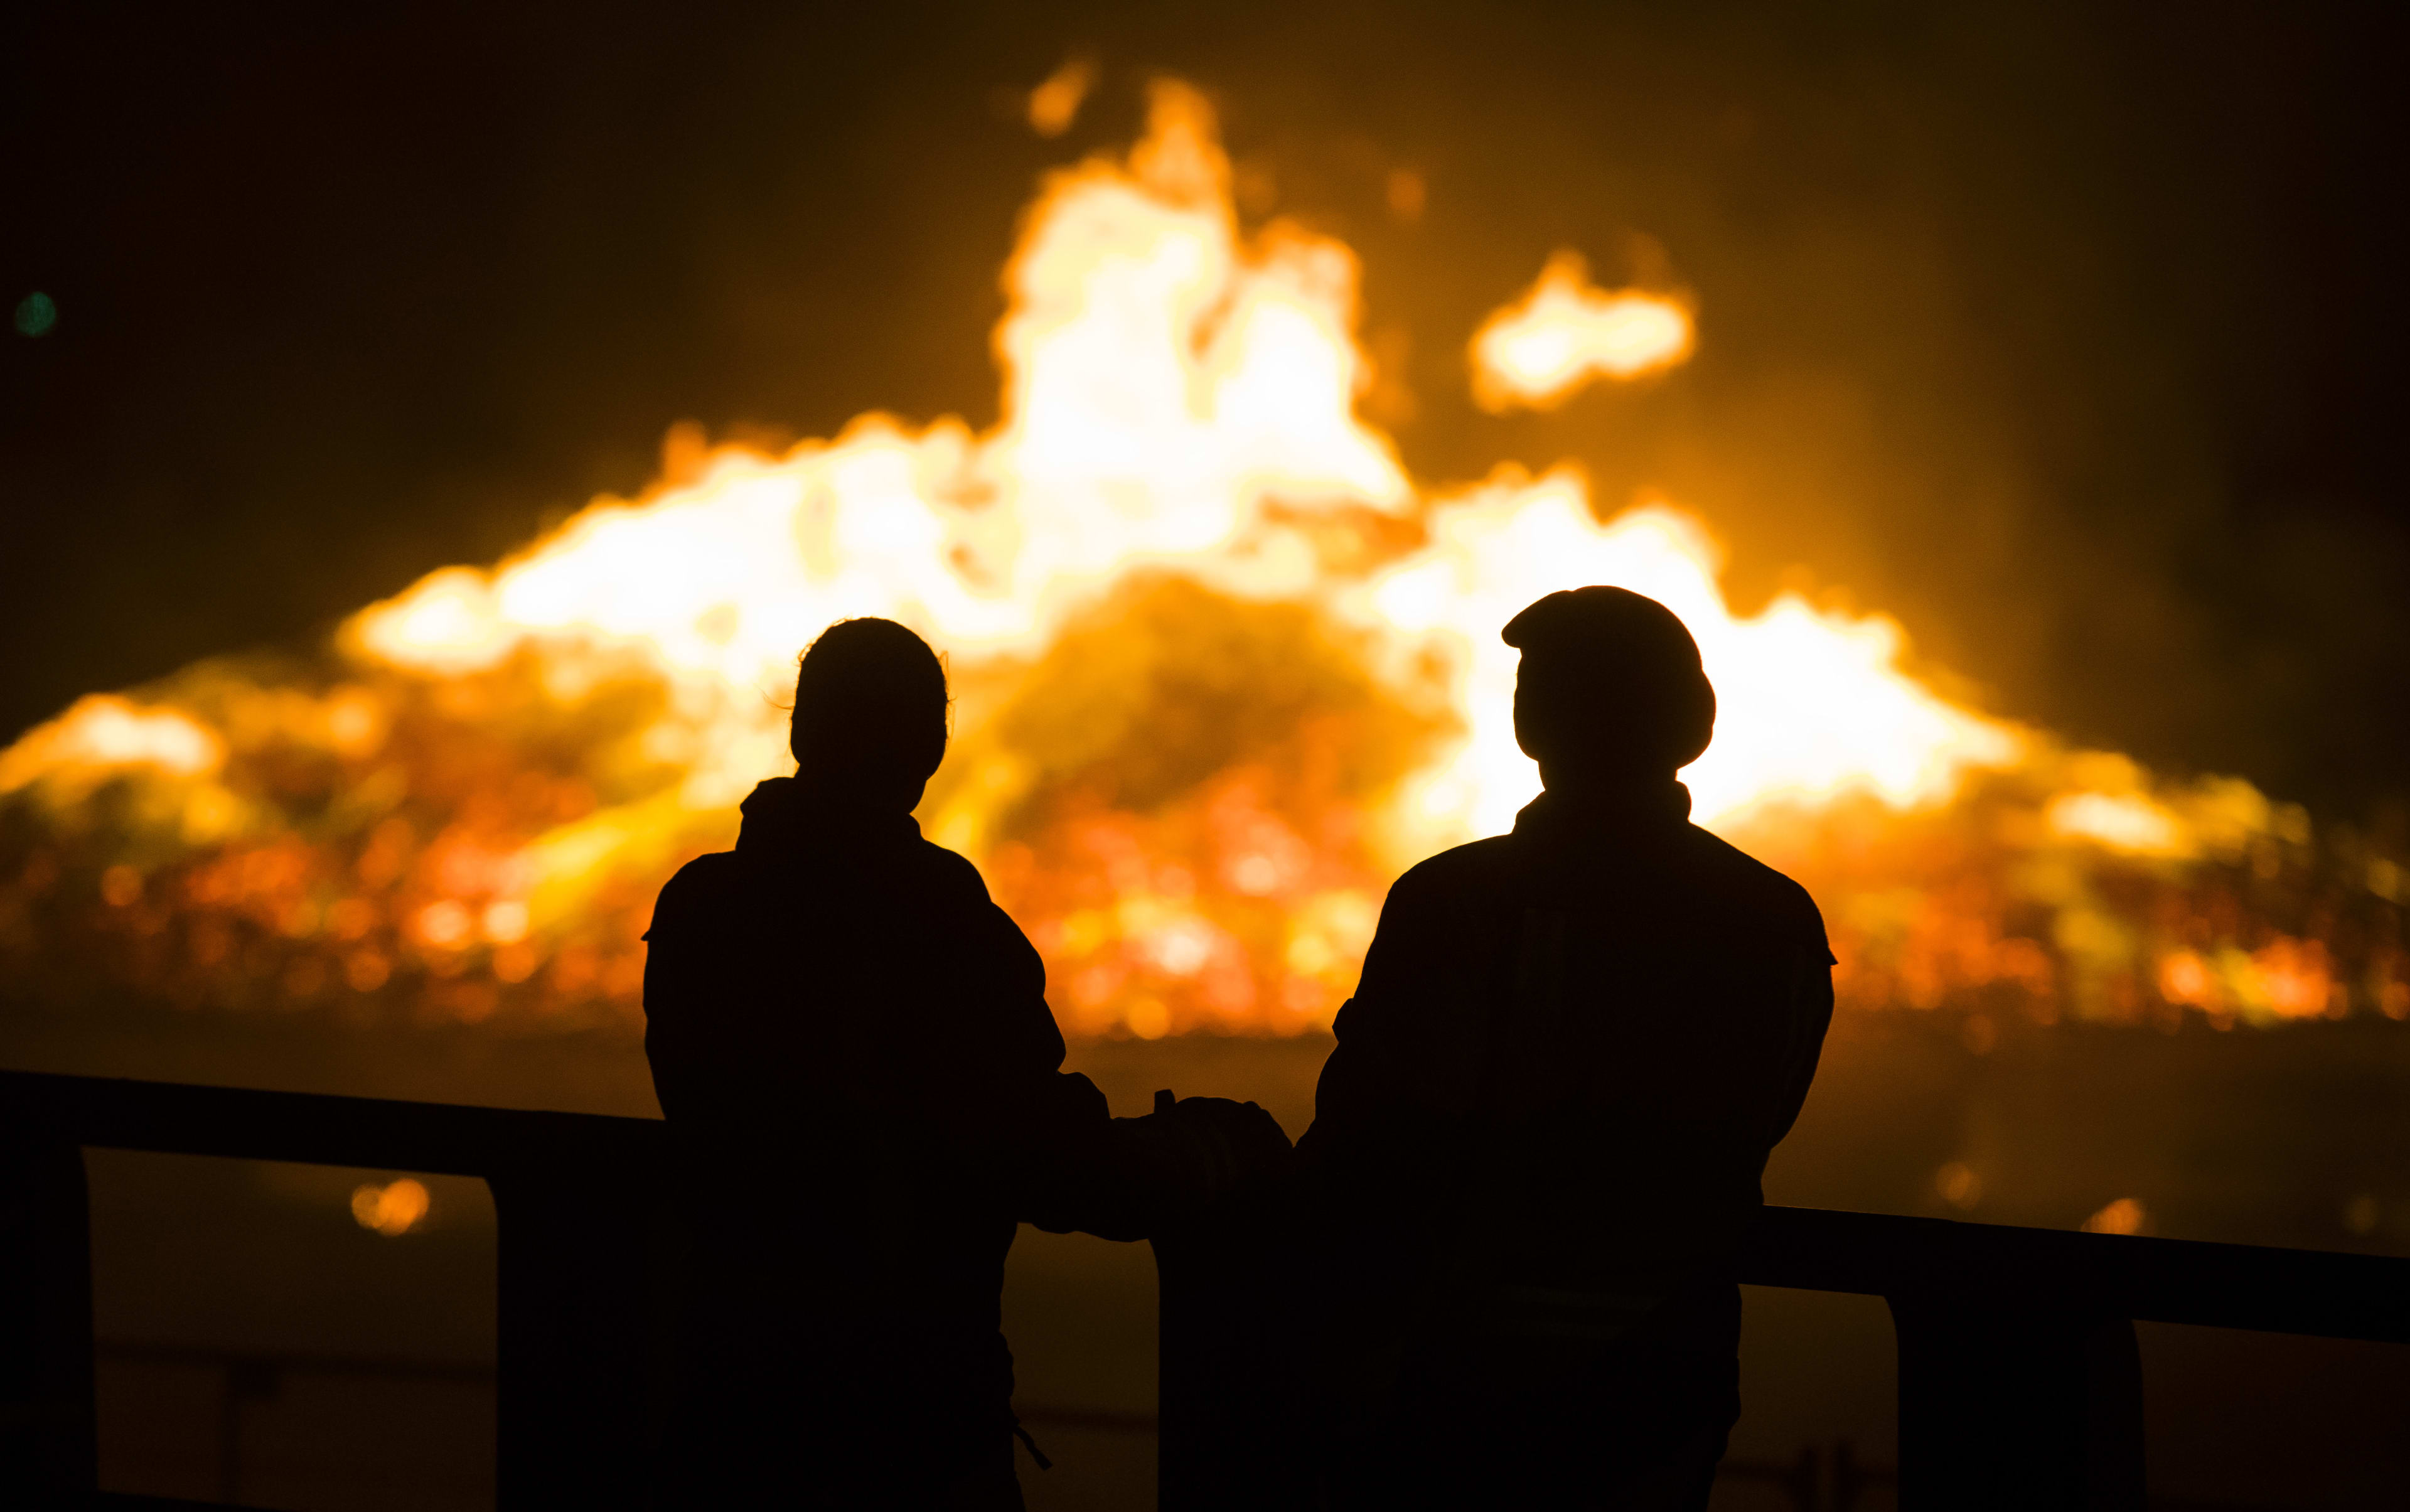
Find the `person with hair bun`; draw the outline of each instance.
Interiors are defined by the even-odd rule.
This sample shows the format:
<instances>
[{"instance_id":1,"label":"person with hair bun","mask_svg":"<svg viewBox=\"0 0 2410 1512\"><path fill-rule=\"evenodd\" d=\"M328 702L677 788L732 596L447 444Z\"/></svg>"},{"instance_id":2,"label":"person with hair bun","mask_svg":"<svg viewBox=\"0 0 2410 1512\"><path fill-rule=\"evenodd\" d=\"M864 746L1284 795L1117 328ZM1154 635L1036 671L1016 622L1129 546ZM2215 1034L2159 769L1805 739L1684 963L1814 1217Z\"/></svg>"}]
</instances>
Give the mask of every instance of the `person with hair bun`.
<instances>
[{"instance_id":1,"label":"person with hair bun","mask_svg":"<svg viewBox=\"0 0 2410 1512\"><path fill-rule=\"evenodd\" d=\"M891 620L857 618L832 625L800 659L791 743L797 773L762 782L746 801L735 849L691 861L662 889L647 937L646 1049L670 1133L689 1251L670 1439L658 1503L678 1507L1019 1508L1011 1355L999 1328L1004 1262L1019 1221L1129 1240L1204 1218L1241 1176L1288 1157L1286 1136L1255 1105L1159 1095L1157 1113L1116 1121L1087 1077L1060 1072L1067 1048L1046 1002L1041 960L966 859L923 839L911 814L947 749L949 699L943 664L917 633Z\"/></svg>"},{"instance_id":2,"label":"person with hair bun","mask_svg":"<svg viewBox=\"0 0 2410 1512\"><path fill-rule=\"evenodd\" d=\"M1545 790L1509 833L1445 851L1410 869L1392 888L1317 1090L1315 1121L1298 1145L1298 1247L1307 1255L1305 1407L1324 1505L1340 1509L1500 1506L1703 1507L1738 1404L1736 1248L1762 1199L1762 1170L1802 1107L1832 1012L1831 957L1817 908L1798 885L1691 823L1678 772L1709 745L1717 705L1695 642L1659 603L1614 587L1550 593L1512 618L1502 635L1522 652L1514 712L1517 742L1537 763Z\"/></svg>"}]
</instances>

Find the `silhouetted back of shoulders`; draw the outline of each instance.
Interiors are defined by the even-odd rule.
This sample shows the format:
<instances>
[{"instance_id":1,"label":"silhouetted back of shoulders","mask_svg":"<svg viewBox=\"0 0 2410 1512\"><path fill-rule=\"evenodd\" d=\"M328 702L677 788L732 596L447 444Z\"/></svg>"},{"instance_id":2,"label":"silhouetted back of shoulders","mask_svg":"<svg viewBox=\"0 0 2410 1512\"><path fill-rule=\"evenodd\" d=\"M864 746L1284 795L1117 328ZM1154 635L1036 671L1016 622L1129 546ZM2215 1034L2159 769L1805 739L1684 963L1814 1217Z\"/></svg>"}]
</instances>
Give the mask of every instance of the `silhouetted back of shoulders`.
<instances>
[{"instance_id":1,"label":"silhouetted back of shoulders","mask_svg":"<svg viewBox=\"0 0 2410 1512\"><path fill-rule=\"evenodd\" d=\"M1394 1508L1474 1505L1703 1506L1737 1404L1738 1293L1731 1273L1768 1155L1799 1113L1831 1015L1830 957L1819 915L1803 889L1688 821L1690 796L1675 777L1711 743L1717 703L1695 641L1662 603L1600 585L1546 595L1508 622L1501 638L1522 651L1513 712L1517 744L1538 763L1544 790L1507 834L1453 849L1413 868L1392 889L1317 1091L1316 1120L1299 1145L1309 1242L1321 1245L1317 1359L1334 1423L1325 1452L1334 1506Z\"/></svg>"},{"instance_id":2,"label":"silhouetted back of shoulders","mask_svg":"<svg viewBox=\"0 0 2410 1512\"><path fill-rule=\"evenodd\" d=\"M1042 963L966 861L922 839L907 815L864 824L816 811L810 792L771 782L749 802L737 850L690 862L664 890L656 910L646 977L647 1048L663 1110L716 1194L708 1219L727 1246L778 1257L791 1296L807 1303L806 1272L830 1267L898 1298L992 1314L1019 1185L1062 1101L1064 1043L1045 1002Z\"/></svg>"},{"instance_id":3,"label":"silhouetted back of shoulders","mask_svg":"<svg viewBox=\"0 0 2410 1512\"><path fill-rule=\"evenodd\" d=\"M1395 1214L1418 1202L1490 1245L1488 1267L1570 1284L1587 1273L1661 1272L1708 1262L1727 1250L1758 1198L1764 1158L1795 1116L1830 1012L1822 919L1797 884L1673 814L1638 823L1587 815L1544 799L1526 810L1513 834L1459 847L1417 865L1393 887L1357 996L1343 1012L1305 1149L1330 1168L1344 1198Z\"/></svg>"},{"instance_id":4,"label":"silhouetted back of shoulders","mask_svg":"<svg viewBox=\"0 0 2410 1512\"><path fill-rule=\"evenodd\" d=\"M691 861L662 889L647 936L646 1048L676 1158L690 1265L682 1311L675 1458L684 1505L1014 1505L1010 1360L999 1325L1004 1262L1020 1219L1059 1211L1111 1126L1103 1097L1082 1077L1059 1074L1066 1047L1046 1005L1041 961L965 859L923 840L910 813L944 753L948 700L941 662L906 626L860 618L833 625L801 659L791 742L798 775L762 782L746 802L735 849Z\"/></svg>"},{"instance_id":5,"label":"silhouetted back of shoulders","mask_svg":"<svg viewBox=\"0 0 2410 1512\"><path fill-rule=\"evenodd\" d=\"M759 1110L784 1118L850 1107L920 1115L951 1103L963 1090L949 1084L967 1071L1046 1073L1060 1066L1064 1045L1043 1000L1043 965L965 859L922 839L908 817L893 816L874 829L811 825L808 815L757 818L803 799L770 785L748 807L748 834L736 850L690 862L666 887L657 906L647 995L649 1048L665 1077L660 1091L671 1117L711 1121L742 1112L724 1094L738 1084L766 1077L785 1091ZM690 1099L682 1083L689 1069L716 1084Z\"/></svg>"}]
</instances>

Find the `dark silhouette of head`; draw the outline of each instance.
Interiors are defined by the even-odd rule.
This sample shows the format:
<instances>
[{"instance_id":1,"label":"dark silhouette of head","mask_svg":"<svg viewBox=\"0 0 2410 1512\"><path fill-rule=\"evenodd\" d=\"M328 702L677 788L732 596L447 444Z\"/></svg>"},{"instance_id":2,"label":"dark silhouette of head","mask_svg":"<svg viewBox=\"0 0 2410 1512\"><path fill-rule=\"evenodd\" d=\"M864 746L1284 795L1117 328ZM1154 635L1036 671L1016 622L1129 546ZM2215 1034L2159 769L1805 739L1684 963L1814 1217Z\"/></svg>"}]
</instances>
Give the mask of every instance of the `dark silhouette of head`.
<instances>
[{"instance_id":1,"label":"dark silhouette of head","mask_svg":"<svg viewBox=\"0 0 2410 1512\"><path fill-rule=\"evenodd\" d=\"M1552 792L1594 792L1665 781L1706 750L1712 734L1717 704L1695 642L1680 620L1659 602L1621 589L1595 586L1548 594L1516 616L1502 631L1503 640L1522 651L1514 711L1517 744L1540 764L1544 785Z\"/></svg>"},{"instance_id":2,"label":"dark silhouette of head","mask_svg":"<svg viewBox=\"0 0 2410 1512\"><path fill-rule=\"evenodd\" d=\"M814 641L800 659L791 734L800 779L874 807L907 811L917 805L926 782L942 760L947 739L948 692L944 667L932 648L908 628L886 618L864 618L837 621Z\"/></svg>"}]
</instances>

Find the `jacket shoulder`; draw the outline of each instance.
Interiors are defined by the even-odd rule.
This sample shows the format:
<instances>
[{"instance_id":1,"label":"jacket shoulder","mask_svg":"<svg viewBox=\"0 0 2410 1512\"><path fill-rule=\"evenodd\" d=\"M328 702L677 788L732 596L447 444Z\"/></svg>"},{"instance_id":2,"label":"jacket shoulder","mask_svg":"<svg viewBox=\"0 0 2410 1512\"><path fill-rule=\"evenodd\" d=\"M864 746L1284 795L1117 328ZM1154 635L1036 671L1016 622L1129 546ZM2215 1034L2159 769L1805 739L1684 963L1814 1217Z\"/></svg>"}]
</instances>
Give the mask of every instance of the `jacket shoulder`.
<instances>
[{"instance_id":1,"label":"jacket shoulder","mask_svg":"<svg viewBox=\"0 0 2410 1512\"><path fill-rule=\"evenodd\" d=\"M911 853L911 865L928 884L944 892L949 896L963 901L985 903L993 901L983 876L970 860L959 853L922 837L915 840Z\"/></svg>"},{"instance_id":2,"label":"jacket shoulder","mask_svg":"<svg viewBox=\"0 0 2410 1512\"><path fill-rule=\"evenodd\" d=\"M1797 881L1706 830L1692 824L1687 828L1687 847L1695 873L1719 894L1762 917L1787 923L1822 945L1825 937L1821 911L1807 890Z\"/></svg>"},{"instance_id":3,"label":"jacket shoulder","mask_svg":"<svg viewBox=\"0 0 2410 1512\"><path fill-rule=\"evenodd\" d=\"M651 922L645 938L649 938L653 931L665 923L676 924L701 912L706 912L742 885L735 874L735 856L733 851L709 853L688 862L665 883L658 895Z\"/></svg>"},{"instance_id":4,"label":"jacket shoulder","mask_svg":"<svg viewBox=\"0 0 2410 1512\"><path fill-rule=\"evenodd\" d=\"M1408 868L1392 886L1392 895L1443 894L1461 889L1486 885L1515 864L1510 836L1496 836L1465 843L1436 853Z\"/></svg>"}]
</instances>

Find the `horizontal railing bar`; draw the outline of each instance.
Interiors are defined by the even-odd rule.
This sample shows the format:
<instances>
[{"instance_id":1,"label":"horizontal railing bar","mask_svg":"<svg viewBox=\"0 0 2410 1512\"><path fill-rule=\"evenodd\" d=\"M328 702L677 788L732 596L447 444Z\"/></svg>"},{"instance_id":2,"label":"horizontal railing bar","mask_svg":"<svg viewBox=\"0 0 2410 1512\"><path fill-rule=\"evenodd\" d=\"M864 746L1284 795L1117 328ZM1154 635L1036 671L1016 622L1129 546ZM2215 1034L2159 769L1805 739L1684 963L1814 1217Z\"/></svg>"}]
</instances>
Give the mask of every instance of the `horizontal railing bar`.
<instances>
[{"instance_id":1,"label":"horizontal railing bar","mask_svg":"<svg viewBox=\"0 0 2410 1512\"><path fill-rule=\"evenodd\" d=\"M497 1382L497 1366L491 1362L423 1360L393 1356L370 1356L149 1341L96 1339L94 1351L98 1359L132 1364L159 1364L221 1371L247 1367L263 1367L279 1373L343 1375L375 1379L423 1380L490 1386ZM1152 1412L1069 1404L1015 1403L1015 1413L1024 1423L1034 1427L1153 1435L1159 1428L1159 1418Z\"/></svg>"},{"instance_id":2,"label":"horizontal railing bar","mask_svg":"<svg viewBox=\"0 0 2410 1512\"><path fill-rule=\"evenodd\" d=\"M542 1112L0 1070L0 1125L31 1127L79 1144L144 1151L480 1176L503 1169L556 1160L642 1163L659 1158L665 1145L661 1120L596 1114Z\"/></svg>"},{"instance_id":3,"label":"horizontal railing bar","mask_svg":"<svg viewBox=\"0 0 2410 1512\"><path fill-rule=\"evenodd\" d=\"M2078 1311L2138 1320L2410 1344L2410 1258L2147 1237L2106 1235L1877 1214L1769 1207L1750 1230L1737 1277L1745 1284L1962 1303L2001 1312Z\"/></svg>"},{"instance_id":4,"label":"horizontal railing bar","mask_svg":"<svg viewBox=\"0 0 2410 1512\"><path fill-rule=\"evenodd\" d=\"M1744 1284L1873 1295L2012 1312L2079 1311L2141 1320L2410 1344L2410 1259L2135 1236L2100 1235L1888 1214L1768 1207L1749 1234L1738 1273ZM661 1121L0 1070L0 1122L84 1145L480 1176L534 1166L572 1165L587 1170L653 1163L665 1152Z\"/></svg>"}]
</instances>

